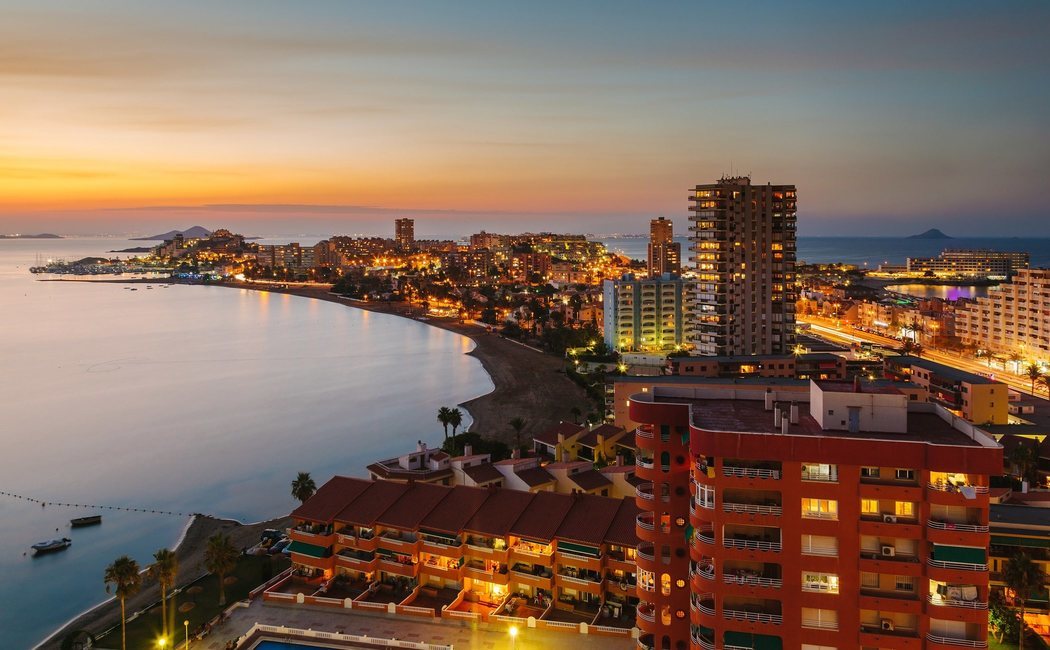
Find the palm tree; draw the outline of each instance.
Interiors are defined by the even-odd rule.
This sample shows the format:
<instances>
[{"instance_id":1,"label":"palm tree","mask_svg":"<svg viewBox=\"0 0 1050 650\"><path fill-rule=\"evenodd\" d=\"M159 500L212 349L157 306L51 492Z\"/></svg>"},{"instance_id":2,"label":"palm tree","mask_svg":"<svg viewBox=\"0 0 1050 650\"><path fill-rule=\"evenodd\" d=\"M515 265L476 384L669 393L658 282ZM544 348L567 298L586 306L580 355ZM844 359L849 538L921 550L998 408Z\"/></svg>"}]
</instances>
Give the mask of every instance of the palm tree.
<instances>
[{"instance_id":1,"label":"palm tree","mask_svg":"<svg viewBox=\"0 0 1050 650\"><path fill-rule=\"evenodd\" d=\"M121 626L122 650L126 650L126 614L125 607L126 599L136 594L141 586L141 576L138 563L126 555L118 558L105 569L104 579L108 594L111 584L121 605Z\"/></svg>"},{"instance_id":2,"label":"palm tree","mask_svg":"<svg viewBox=\"0 0 1050 650\"><path fill-rule=\"evenodd\" d=\"M220 607L226 604L225 585L225 578L235 567L238 555L238 551L232 544L229 537L220 532L207 539L207 546L205 552L205 568L211 573L216 575L219 581L219 603Z\"/></svg>"},{"instance_id":3,"label":"palm tree","mask_svg":"<svg viewBox=\"0 0 1050 650\"><path fill-rule=\"evenodd\" d=\"M1019 444L1010 451L1008 459L1014 467L1019 479L1024 480L1028 478L1035 461L1035 454L1033 448L1026 444Z\"/></svg>"},{"instance_id":4,"label":"palm tree","mask_svg":"<svg viewBox=\"0 0 1050 650\"><path fill-rule=\"evenodd\" d=\"M291 495L302 503L311 498L317 491L316 485L311 476L308 472L299 472L296 478L291 484Z\"/></svg>"},{"instance_id":5,"label":"palm tree","mask_svg":"<svg viewBox=\"0 0 1050 650\"><path fill-rule=\"evenodd\" d=\"M452 409L444 406L439 408L437 416L438 421L443 425L444 431L444 436L447 441L448 438L448 427L451 423L451 419Z\"/></svg>"},{"instance_id":6,"label":"palm tree","mask_svg":"<svg viewBox=\"0 0 1050 650\"><path fill-rule=\"evenodd\" d=\"M169 619L167 600L167 592L173 586L177 576L178 568L178 560L176 554L168 549L160 549L154 553L154 562L149 568L149 576L158 582L161 590L162 598L162 636L166 638L173 633L174 623L174 611L172 611Z\"/></svg>"},{"instance_id":7,"label":"palm tree","mask_svg":"<svg viewBox=\"0 0 1050 650\"><path fill-rule=\"evenodd\" d=\"M1024 620L1026 603L1033 590L1041 589L1045 584L1047 576L1040 566L1034 562L1026 552L1021 551L1016 554L1005 563L1002 574L1004 581L1014 594L1015 601L1019 603L1020 611L1020 621L1019 650L1024 650L1025 626Z\"/></svg>"},{"instance_id":8,"label":"palm tree","mask_svg":"<svg viewBox=\"0 0 1050 650\"><path fill-rule=\"evenodd\" d=\"M579 419L582 414L581 408L575 406L570 409L570 412L573 417L574 424L579 424Z\"/></svg>"},{"instance_id":9,"label":"palm tree","mask_svg":"<svg viewBox=\"0 0 1050 650\"><path fill-rule=\"evenodd\" d=\"M1045 390L1050 394L1050 375L1042 375L1037 383L1042 385Z\"/></svg>"},{"instance_id":10,"label":"palm tree","mask_svg":"<svg viewBox=\"0 0 1050 650\"><path fill-rule=\"evenodd\" d=\"M452 432L453 438L456 434L456 430L462 423L463 413L457 408L452 408L449 417L449 423L452 427L453 431Z\"/></svg>"},{"instance_id":11,"label":"palm tree","mask_svg":"<svg viewBox=\"0 0 1050 650\"><path fill-rule=\"evenodd\" d=\"M520 435L527 422L522 417L515 417L509 421L509 425L514 429L516 438L516 445L517 449L521 449Z\"/></svg>"},{"instance_id":12,"label":"palm tree","mask_svg":"<svg viewBox=\"0 0 1050 650\"><path fill-rule=\"evenodd\" d=\"M1034 395L1036 383L1044 376L1039 366L1034 363L1030 363L1026 369L1026 373L1031 382L1031 391Z\"/></svg>"}]
</instances>

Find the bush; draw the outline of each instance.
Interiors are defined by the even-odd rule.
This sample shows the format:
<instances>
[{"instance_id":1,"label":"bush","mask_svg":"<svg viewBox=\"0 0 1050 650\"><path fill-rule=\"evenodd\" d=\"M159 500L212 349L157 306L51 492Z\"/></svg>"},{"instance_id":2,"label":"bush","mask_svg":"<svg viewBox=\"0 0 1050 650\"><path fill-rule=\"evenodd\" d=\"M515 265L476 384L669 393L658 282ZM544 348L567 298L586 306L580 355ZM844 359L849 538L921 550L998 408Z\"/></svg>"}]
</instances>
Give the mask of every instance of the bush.
<instances>
[{"instance_id":1,"label":"bush","mask_svg":"<svg viewBox=\"0 0 1050 650\"><path fill-rule=\"evenodd\" d=\"M442 450L454 457L463 455L465 446L469 444L474 454L490 454L493 462L509 458L511 454L510 446L500 441L483 438L480 434L473 432L464 432L451 437L445 440L442 446Z\"/></svg>"}]
</instances>

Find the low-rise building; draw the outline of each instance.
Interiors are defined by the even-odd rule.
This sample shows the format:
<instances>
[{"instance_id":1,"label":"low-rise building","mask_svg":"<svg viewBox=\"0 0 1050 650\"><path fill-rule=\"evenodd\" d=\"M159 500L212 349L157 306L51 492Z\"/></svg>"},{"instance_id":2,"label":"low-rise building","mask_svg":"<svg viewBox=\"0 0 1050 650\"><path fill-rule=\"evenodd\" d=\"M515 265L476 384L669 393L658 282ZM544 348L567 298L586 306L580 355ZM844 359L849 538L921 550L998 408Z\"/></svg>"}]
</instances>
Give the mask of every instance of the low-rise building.
<instances>
[{"instance_id":1,"label":"low-rise building","mask_svg":"<svg viewBox=\"0 0 1050 650\"><path fill-rule=\"evenodd\" d=\"M840 355L818 352L786 355L706 356L670 357L667 362L668 370L670 375L718 378L742 378L746 377L811 379L826 380L840 380L846 378L846 358Z\"/></svg>"},{"instance_id":2,"label":"low-rise building","mask_svg":"<svg viewBox=\"0 0 1050 650\"><path fill-rule=\"evenodd\" d=\"M931 400L938 402L972 422L982 424L1007 424L1009 420L1009 389L1007 385L983 376L910 355L888 357L884 358L884 373L887 379L910 382L926 389Z\"/></svg>"}]
</instances>

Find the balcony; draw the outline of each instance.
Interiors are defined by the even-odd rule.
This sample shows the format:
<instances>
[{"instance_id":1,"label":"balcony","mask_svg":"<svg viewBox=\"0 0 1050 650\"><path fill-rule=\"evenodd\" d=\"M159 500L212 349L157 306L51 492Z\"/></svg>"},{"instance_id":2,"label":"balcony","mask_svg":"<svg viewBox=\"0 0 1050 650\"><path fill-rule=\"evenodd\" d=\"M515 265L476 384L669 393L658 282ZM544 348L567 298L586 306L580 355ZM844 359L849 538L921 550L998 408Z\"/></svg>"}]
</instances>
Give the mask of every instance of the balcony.
<instances>
[{"instance_id":1,"label":"balcony","mask_svg":"<svg viewBox=\"0 0 1050 650\"><path fill-rule=\"evenodd\" d=\"M656 500L653 493L654 488L654 484L650 482L639 484L636 488L636 497L648 501Z\"/></svg>"},{"instance_id":2,"label":"balcony","mask_svg":"<svg viewBox=\"0 0 1050 650\"><path fill-rule=\"evenodd\" d=\"M749 466L729 465L724 465L721 469L722 475L726 477L739 478L750 478L779 480L781 477L781 470L773 468Z\"/></svg>"},{"instance_id":3,"label":"balcony","mask_svg":"<svg viewBox=\"0 0 1050 650\"><path fill-rule=\"evenodd\" d=\"M651 623L655 623L655 607L653 604L646 601L640 601L636 608L636 616L642 620Z\"/></svg>"},{"instance_id":4,"label":"balcony","mask_svg":"<svg viewBox=\"0 0 1050 650\"><path fill-rule=\"evenodd\" d=\"M729 513L736 513L757 514L779 516L783 513L781 505L769 505L749 503L731 502L727 501L723 503L723 511Z\"/></svg>"},{"instance_id":5,"label":"balcony","mask_svg":"<svg viewBox=\"0 0 1050 650\"><path fill-rule=\"evenodd\" d=\"M654 518L654 514L644 512L637 515L636 519L636 523L639 529L647 531L655 531Z\"/></svg>"},{"instance_id":6,"label":"balcony","mask_svg":"<svg viewBox=\"0 0 1050 650\"><path fill-rule=\"evenodd\" d=\"M713 527L698 527L695 531L694 535L700 542L713 545L715 543L715 539Z\"/></svg>"},{"instance_id":7,"label":"balcony","mask_svg":"<svg viewBox=\"0 0 1050 650\"><path fill-rule=\"evenodd\" d=\"M987 571L988 567L987 563L971 563L937 560L928 557L927 562L928 566L936 568L953 570L968 571Z\"/></svg>"},{"instance_id":8,"label":"balcony","mask_svg":"<svg viewBox=\"0 0 1050 650\"><path fill-rule=\"evenodd\" d=\"M722 610L722 615L724 619L776 625L782 624L782 615L775 611L771 611L767 608L759 606L745 605L736 605L724 604Z\"/></svg>"},{"instance_id":9,"label":"balcony","mask_svg":"<svg viewBox=\"0 0 1050 650\"><path fill-rule=\"evenodd\" d=\"M936 520L931 518L927 522L927 526L932 529L941 530L966 532L983 533L989 532L989 526L977 524L948 522Z\"/></svg>"},{"instance_id":10,"label":"balcony","mask_svg":"<svg viewBox=\"0 0 1050 650\"><path fill-rule=\"evenodd\" d=\"M775 577L767 577L759 573L743 570L726 570L722 575L723 582L727 584L732 584L763 587L766 588L780 588L782 585L782 579Z\"/></svg>"},{"instance_id":11,"label":"balcony","mask_svg":"<svg viewBox=\"0 0 1050 650\"><path fill-rule=\"evenodd\" d=\"M743 550L756 550L763 551L780 552L782 548L781 542L770 539L761 539L750 537L726 536L723 541L724 548Z\"/></svg>"},{"instance_id":12,"label":"balcony","mask_svg":"<svg viewBox=\"0 0 1050 650\"><path fill-rule=\"evenodd\" d=\"M970 600L970 601L954 598L950 598L934 593L929 593L926 600L931 604L936 606L949 607L977 610L984 610L988 609L988 602L979 600Z\"/></svg>"},{"instance_id":13,"label":"balcony","mask_svg":"<svg viewBox=\"0 0 1050 650\"><path fill-rule=\"evenodd\" d=\"M938 636L932 633L926 633L926 640L930 642L942 645L946 645L975 648L988 648L987 641L962 638Z\"/></svg>"},{"instance_id":14,"label":"balcony","mask_svg":"<svg viewBox=\"0 0 1050 650\"><path fill-rule=\"evenodd\" d=\"M714 598L713 594L697 594L693 593L690 598L690 605L692 609L699 612L710 616L714 616L716 612Z\"/></svg>"}]
</instances>

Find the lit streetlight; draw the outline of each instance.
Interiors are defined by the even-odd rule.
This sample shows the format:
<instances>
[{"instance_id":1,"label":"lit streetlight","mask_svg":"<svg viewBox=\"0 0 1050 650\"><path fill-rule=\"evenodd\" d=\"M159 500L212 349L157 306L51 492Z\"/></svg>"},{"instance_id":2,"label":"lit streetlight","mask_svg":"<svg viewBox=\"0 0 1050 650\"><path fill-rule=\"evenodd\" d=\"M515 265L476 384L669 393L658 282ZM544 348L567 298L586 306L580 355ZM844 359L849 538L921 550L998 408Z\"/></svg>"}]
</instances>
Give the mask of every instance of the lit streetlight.
<instances>
[{"instance_id":1,"label":"lit streetlight","mask_svg":"<svg viewBox=\"0 0 1050 650\"><path fill-rule=\"evenodd\" d=\"M516 626L509 627L509 634L511 638L511 645L512 649L516 648L516 639L518 634L518 630Z\"/></svg>"},{"instance_id":2,"label":"lit streetlight","mask_svg":"<svg viewBox=\"0 0 1050 650\"><path fill-rule=\"evenodd\" d=\"M188 619L184 620L185 637L185 641L184 650L188 650L189 647L188 642L188 627L189 623Z\"/></svg>"}]
</instances>

